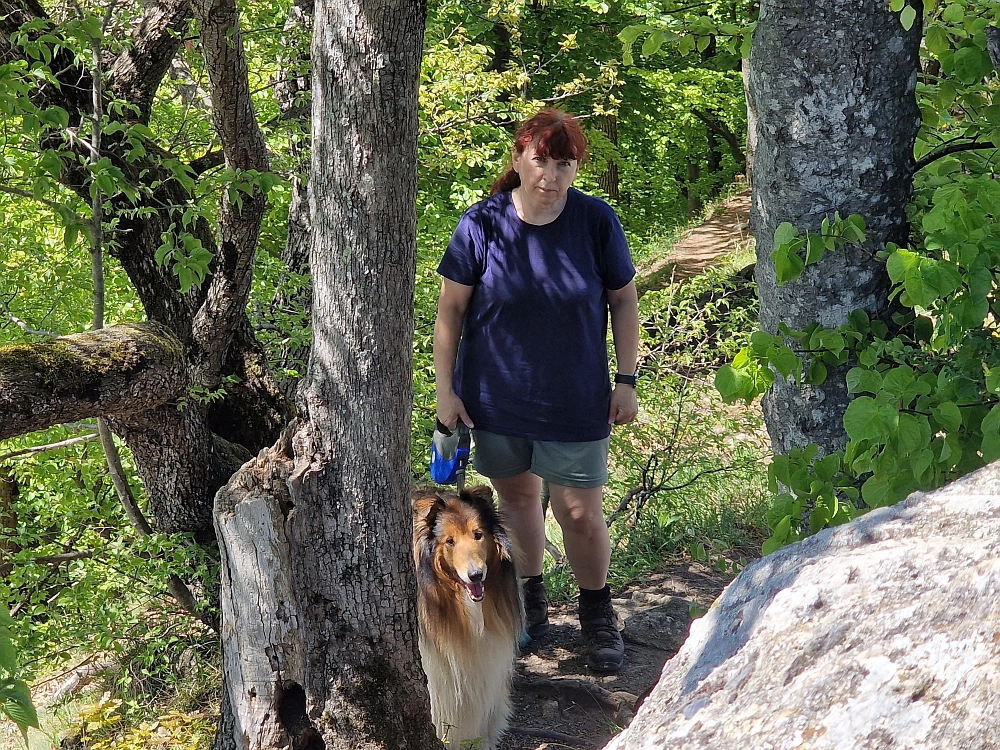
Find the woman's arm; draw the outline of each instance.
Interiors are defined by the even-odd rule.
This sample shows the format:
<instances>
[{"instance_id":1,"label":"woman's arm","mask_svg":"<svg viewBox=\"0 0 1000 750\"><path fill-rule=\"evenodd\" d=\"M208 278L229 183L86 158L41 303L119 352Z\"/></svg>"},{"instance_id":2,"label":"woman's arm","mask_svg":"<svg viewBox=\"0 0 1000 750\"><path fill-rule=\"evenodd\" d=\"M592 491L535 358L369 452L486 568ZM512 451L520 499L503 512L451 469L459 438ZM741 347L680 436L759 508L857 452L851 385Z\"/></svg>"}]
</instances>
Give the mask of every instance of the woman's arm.
<instances>
[{"instance_id":1,"label":"woman's arm","mask_svg":"<svg viewBox=\"0 0 1000 750\"><path fill-rule=\"evenodd\" d=\"M434 330L433 347L437 397L437 419L449 429L455 428L459 419L470 427L474 426L466 411L463 402L453 391L453 375L466 312L474 287L461 284L446 278L442 281Z\"/></svg>"},{"instance_id":2,"label":"woman's arm","mask_svg":"<svg viewBox=\"0 0 1000 750\"><path fill-rule=\"evenodd\" d=\"M618 371L623 374L631 374L636 371L639 335L639 323L636 287L633 280L618 290L607 290L612 332ZM609 424L624 425L634 420L638 412L636 388L625 384L616 384L612 396L608 419Z\"/></svg>"}]
</instances>

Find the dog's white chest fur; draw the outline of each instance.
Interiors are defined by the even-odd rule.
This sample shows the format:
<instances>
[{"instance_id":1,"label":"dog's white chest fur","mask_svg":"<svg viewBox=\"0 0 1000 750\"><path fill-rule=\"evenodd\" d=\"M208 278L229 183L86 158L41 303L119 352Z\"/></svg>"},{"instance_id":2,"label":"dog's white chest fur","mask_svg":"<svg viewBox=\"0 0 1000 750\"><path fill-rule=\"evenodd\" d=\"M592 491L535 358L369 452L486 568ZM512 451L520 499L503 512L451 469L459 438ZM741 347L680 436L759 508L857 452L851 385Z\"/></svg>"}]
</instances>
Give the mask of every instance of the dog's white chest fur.
<instances>
[{"instance_id":1,"label":"dog's white chest fur","mask_svg":"<svg viewBox=\"0 0 1000 750\"><path fill-rule=\"evenodd\" d=\"M485 630L482 607L468 600L471 643L453 644L454 648L444 652L437 650L430 638L425 638L422 627L419 646L431 698L432 718L439 734L456 748L474 747L478 750L493 750L508 722L511 711L510 685L514 664L516 642L512 643L511 633L493 633Z\"/></svg>"}]
</instances>

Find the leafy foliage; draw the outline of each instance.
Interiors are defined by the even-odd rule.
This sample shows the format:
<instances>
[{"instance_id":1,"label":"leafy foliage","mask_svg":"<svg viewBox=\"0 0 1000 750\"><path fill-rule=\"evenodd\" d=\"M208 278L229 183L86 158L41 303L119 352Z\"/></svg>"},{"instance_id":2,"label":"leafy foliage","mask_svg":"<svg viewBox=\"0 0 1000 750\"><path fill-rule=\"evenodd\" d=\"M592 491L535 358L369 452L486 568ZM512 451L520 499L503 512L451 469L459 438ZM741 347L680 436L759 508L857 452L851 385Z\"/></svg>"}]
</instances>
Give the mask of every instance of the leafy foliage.
<instances>
[{"instance_id":1,"label":"leafy foliage","mask_svg":"<svg viewBox=\"0 0 1000 750\"><path fill-rule=\"evenodd\" d=\"M778 337L757 331L730 366L721 367L715 383L725 398L751 400L768 388L776 374L805 383L822 383L830 366L854 363L846 375L848 391L855 395L843 418L849 440L844 450L820 458L814 446L775 458L768 475L774 502L767 518L773 534L764 546L765 553L827 526L842 523L867 509L895 503L915 490L931 490L1000 457L1000 355L996 290L1000 279L1000 187L996 172L997 148L1000 144L1000 105L994 104L998 78L987 52L986 26L1000 20L996 4L951 2L928 6L925 13L924 73L917 89L924 120L916 147L918 163L911 214L913 233L909 247L888 246L880 253L893 286L889 299L897 308L889 326L857 310L835 331L815 323L799 333L782 326ZM836 218L819 233L801 236L793 226L781 224L776 232L774 254L779 282L789 281L836 244ZM842 241L861 241L864 225L855 216L840 223ZM904 25L913 24L913 6L894 3Z\"/></svg>"},{"instance_id":2,"label":"leafy foliage","mask_svg":"<svg viewBox=\"0 0 1000 750\"><path fill-rule=\"evenodd\" d=\"M15 624L6 607L0 604L0 711L18 726L27 741L27 727L38 727L38 719L27 683L18 677L18 657L12 641L10 627Z\"/></svg>"}]
</instances>

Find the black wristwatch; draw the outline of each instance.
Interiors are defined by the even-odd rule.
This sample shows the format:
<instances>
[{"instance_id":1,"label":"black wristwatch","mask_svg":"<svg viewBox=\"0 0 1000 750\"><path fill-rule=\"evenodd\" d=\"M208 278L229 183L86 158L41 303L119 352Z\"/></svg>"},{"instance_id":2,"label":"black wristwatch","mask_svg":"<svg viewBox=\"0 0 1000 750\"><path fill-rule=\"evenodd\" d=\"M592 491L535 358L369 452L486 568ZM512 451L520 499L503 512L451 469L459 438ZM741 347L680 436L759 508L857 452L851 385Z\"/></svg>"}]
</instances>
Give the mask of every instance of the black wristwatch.
<instances>
[{"instance_id":1,"label":"black wristwatch","mask_svg":"<svg viewBox=\"0 0 1000 750\"><path fill-rule=\"evenodd\" d=\"M629 375L618 372L617 371L614 377L614 382L617 384L624 384L636 388L639 374L637 369L633 374Z\"/></svg>"}]
</instances>

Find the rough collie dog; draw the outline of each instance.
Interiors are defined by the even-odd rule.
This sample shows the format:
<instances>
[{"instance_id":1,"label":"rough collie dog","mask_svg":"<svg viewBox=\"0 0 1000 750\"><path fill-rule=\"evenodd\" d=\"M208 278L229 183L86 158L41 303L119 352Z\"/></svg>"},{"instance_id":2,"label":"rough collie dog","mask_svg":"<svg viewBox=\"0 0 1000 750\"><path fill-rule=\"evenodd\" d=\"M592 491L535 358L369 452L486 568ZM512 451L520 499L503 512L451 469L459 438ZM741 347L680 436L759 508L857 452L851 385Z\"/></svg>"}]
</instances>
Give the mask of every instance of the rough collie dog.
<instances>
[{"instance_id":1,"label":"rough collie dog","mask_svg":"<svg viewBox=\"0 0 1000 750\"><path fill-rule=\"evenodd\" d=\"M495 749L511 713L510 687L519 640L523 625L523 612L510 539L493 504L491 489L480 485L462 493L424 489L415 491L412 497L413 519L413 547L418 585L419 648L428 683L433 721L439 736L453 748Z\"/></svg>"}]
</instances>

